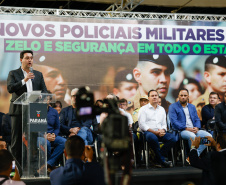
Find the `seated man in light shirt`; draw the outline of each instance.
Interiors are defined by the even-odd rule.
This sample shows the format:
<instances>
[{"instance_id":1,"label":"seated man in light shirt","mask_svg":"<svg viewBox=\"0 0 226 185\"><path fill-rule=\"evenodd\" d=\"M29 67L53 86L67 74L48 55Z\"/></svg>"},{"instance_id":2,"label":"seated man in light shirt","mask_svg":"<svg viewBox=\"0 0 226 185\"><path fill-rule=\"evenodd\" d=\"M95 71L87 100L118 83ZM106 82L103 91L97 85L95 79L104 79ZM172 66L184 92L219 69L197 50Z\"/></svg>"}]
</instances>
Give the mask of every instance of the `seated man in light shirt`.
<instances>
[{"instance_id":1,"label":"seated man in light shirt","mask_svg":"<svg viewBox=\"0 0 226 185\"><path fill-rule=\"evenodd\" d=\"M155 153L157 162L161 164L162 167L171 167L171 163L166 161L165 158L167 155L169 151L174 145L176 143L176 139L174 135L171 134L166 132L167 128L166 119L166 113L163 107L159 106L158 103L159 96L157 91L155 90L149 90L148 95L149 102L146 106L141 107L138 115L138 121L140 129L144 132L144 136L150 146ZM164 144L162 148L160 150L159 141L163 142Z\"/></svg>"}]
</instances>

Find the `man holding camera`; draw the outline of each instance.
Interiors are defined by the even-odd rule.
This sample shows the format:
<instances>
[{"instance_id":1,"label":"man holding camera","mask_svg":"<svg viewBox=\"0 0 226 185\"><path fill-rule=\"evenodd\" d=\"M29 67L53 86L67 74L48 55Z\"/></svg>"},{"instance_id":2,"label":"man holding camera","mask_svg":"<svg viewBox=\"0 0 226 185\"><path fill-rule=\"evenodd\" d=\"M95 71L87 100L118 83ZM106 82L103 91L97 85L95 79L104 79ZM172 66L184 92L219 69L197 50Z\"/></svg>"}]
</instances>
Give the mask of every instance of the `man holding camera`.
<instances>
[{"instance_id":1,"label":"man holding camera","mask_svg":"<svg viewBox=\"0 0 226 185\"><path fill-rule=\"evenodd\" d=\"M211 136L211 134L203 130L200 130L201 126L200 120L197 114L197 112L195 106L189 103L188 102L189 97L189 93L187 89L184 88L179 90L179 96L178 94L179 101L170 105L169 110L169 117L173 128L181 132L181 135L182 139L188 140L189 146L191 146L191 143L190 138L195 139L195 137L199 137ZM205 145L200 145L198 149L197 148L198 156L199 156L206 147Z\"/></svg>"},{"instance_id":2,"label":"man holding camera","mask_svg":"<svg viewBox=\"0 0 226 185\"><path fill-rule=\"evenodd\" d=\"M204 145L215 147L216 151L214 151L207 153L207 155L201 158L198 156L198 152L197 150L201 144L200 141L203 138L197 137L193 140L192 141L191 150L189 154L189 157L191 165L192 166L203 170L202 179L202 185L225 185L225 181L226 161L226 133L219 133L217 137L216 141L211 137L206 137L205 139L209 141L210 143Z\"/></svg>"},{"instance_id":3,"label":"man holding camera","mask_svg":"<svg viewBox=\"0 0 226 185\"><path fill-rule=\"evenodd\" d=\"M155 153L157 162L161 164L162 167L171 167L171 163L166 161L165 160L164 156L168 156L167 155L172 146L173 147L176 142L176 138L171 134L166 132L167 128L166 119L166 113L163 107L158 105L158 100L159 96L157 91L155 90L150 90L148 93L149 103L146 105L140 108L140 110L138 114L138 120L140 129L144 132L144 136L147 141ZM164 144L162 148L160 150L159 141L162 141Z\"/></svg>"}]
</instances>

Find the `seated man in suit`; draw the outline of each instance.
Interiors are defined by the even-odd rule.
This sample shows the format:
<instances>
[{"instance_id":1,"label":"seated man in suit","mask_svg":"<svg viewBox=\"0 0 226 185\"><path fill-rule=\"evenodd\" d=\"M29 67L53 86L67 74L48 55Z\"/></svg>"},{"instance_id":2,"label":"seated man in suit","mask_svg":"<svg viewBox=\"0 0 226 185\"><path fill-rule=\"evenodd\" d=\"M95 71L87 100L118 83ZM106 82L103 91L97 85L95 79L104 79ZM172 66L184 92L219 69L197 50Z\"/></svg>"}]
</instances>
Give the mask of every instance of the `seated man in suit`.
<instances>
[{"instance_id":1,"label":"seated man in suit","mask_svg":"<svg viewBox=\"0 0 226 185\"><path fill-rule=\"evenodd\" d=\"M224 101L223 101L216 106L215 109L215 118L218 131L222 132L226 132L226 92L224 95Z\"/></svg>"},{"instance_id":2,"label":"seated man in suit","mask_svg":"<svg viewBox=\"0 0 226 185\"><path fill-rule=\"evenodd\" d=\"M49 105L51 105L50 101L48 104L47 111L47 132L46 136L42 137L38 137L38 143L37 143L39 148L42 147L38 145L40 145L44 146L45 145L45 141L44 137L46 137L47 141L47 171L50 172L55 169L58 164L58 161L61 156L63 153L65 145L66 139L60 136L59 135L60 129L60 125L59 116L57 110L56 110ZM45 165L44 165L36 172L40 173L41 170L45 170ZM51 152L51 147L54 147L54 149L52 153Z\"/></svg>"},{"instance_id":3,"label":"seated man in suit","mask_svg":"<svg viewBox=\"0 0 226 185\"><path fill-rule=\"evenodd\" d=\"M197 112L195 106L189 103L188 102L189 97L189 93L187 89L184 88L179 90L179 96L178 94L179 101L170 105L169 110L169 117L173 128L179 131L181 131L181 135L182 139L188 140L189 146L191 146L191 143L190 138L195 139L195 137L199 137L211 136L211 134L203 130L200 130L201 126L200 120L198 117ZM200 145L197 151L198 151L198 157L206 147L205 145Z\"/></svg>"},{"instance_id":4,"label":"seated man in suit","mask_svg":"<svg viewBox=\"0 0 226 185\"><path fill-rule=\"evenodd\" d=\"M60 120L61 128L60 126L61 132L61 133L63 136L70 137L74 135L78 135L82 138L84 139L86 145L89 145L93 143L93 138L92 133L90 128L92 125L94 129L97 128L97 123L96 119L88 119L84 118L79 120L75 112L76 110L76 94L78 90L77 88L71 91L71 104L73 105L63 108L60 114Z\"/></svg>"},{"instance_id":5,"label":"seated man in suit","mask_svg":"<svg viewBox=\"0 0 226 185\"><path fill-rule=\"evenodd\" d=\"M214 92L211 92L209 95L209 104L205 105L202 109L201 111L202 119L202 125L207 131L208 127L207 129L207 124L208 120L213 119L215 119L214 114L215 107L218 103L219 97L218 93Z\"/></svg>"},{"instance_id":6,"label":"seated man in suit","mask_svg":"<svg viewBox=\"0 0 226 185\"><path fill-rule=\"evenodd\" d=\"M207 137L210 142L211 143L206 145L215 147L216 151L214 151L207 153L207 155L201 158L199 157L198 156L197 148L199 148L200 142L200 137L196 137L195 140L192 140L191 151L189 154L189 157L191 165L192 166L203 170L202 183L202 185L225 185L226 181L225 181L226 161L226 133L219 133L216 140L216 143L212 137Z\"/></svg>"},{"instance_id":7,"label":"seated man in suit","mask_svg":"<svg viewBox=\"0 0 226 185\"><path fill-rule=\"evenodd\" d=\"M65 166L63 167L58 168L50 173L50 180L52 185L75 185L73 184L80 185L104 185L104 173L102 167L96 162L92 162L93 156L93 151L91 147L92 146L85 146L84 140L80 137L76 135L75 135L68 138L65 144L65 155L67 160ZM85 163L84 162L84 161L89 161Z\"/></svg>"}]
</instances>

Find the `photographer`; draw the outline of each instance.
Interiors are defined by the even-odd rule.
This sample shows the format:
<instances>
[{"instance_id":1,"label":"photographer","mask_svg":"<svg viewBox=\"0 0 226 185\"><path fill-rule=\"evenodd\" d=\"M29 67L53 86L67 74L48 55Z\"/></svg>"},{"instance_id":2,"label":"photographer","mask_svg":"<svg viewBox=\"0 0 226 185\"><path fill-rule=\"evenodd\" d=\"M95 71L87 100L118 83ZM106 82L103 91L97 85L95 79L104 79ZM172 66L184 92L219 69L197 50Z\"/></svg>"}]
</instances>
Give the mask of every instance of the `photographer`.
<instances>
[{"instance_id":1,"label":"photographer","mask_svg":"<svg viewBox=\"0 0 226 185\"><path fill-rule=\"evenodd\" d=\"M11 179L16 181L20 181L20 177L22 176L22 169L17 160L14 158L13 160L15 161L15 172L13 172L14 170L10 171L13 173L9 174L14 176L13 177L11 176L12 178ZM7 145L4 139L0 139L0 150L7 150Z\"/></svg>"},{"instance_id":2,"label":"photographer","mask_svg":"<svg viewBox=\"0 0 226 185\"><path fill-rule=\"evenodd\" d=\"M65 150L64 152L67 160L65 166L63 167L58 168L50 173L50 180L52 185L91 185L89 184L96 185L104 185L104 175L102 167L96 162L92 162L93 156L93 151L91 147L92 146L85 146L85 144L84 140L80 137L76 135L75 135L68 138L65 144ZM84 161L89 161L85 163L84 162Z\"/></svg>"},{"instance_id":3,"label":"photographer","mask_svg":"<svg viewBox=\"0 0 226 185\"><path fill-rule=\"evenodd\" d=\"M226 184L225 180L226 162L226 133L219 133L217 137L216 142L212 137L208 136L204 137L210 142L204 145L208 146L212 146L217 150L207 153L205 157L200 158L198 157L197 148L199 148L199 144L200 145L204 143L200 143L201 138L197 137L193 140L191 139L192 143L191 146L191 150L189 154L189 157L191 166L198 168L203 170L202 179L202 185L224 185Z\"/></svg>"},{"instance_id":4,"label":"photographer","mask_svg":"<svg viewBox=\"0 0 226 185\"><path fill-rule=\"evenodd\" d=\"M2 150L0 150L0 184L5 185L5 184L20 185L26 185L21 181L19 180L21 179L16 179L14 180L10 179L10 175L12 170L12 163L14 159L13 158L13 157L10 152L4 149Z\"/></svg>"}]
</instances>

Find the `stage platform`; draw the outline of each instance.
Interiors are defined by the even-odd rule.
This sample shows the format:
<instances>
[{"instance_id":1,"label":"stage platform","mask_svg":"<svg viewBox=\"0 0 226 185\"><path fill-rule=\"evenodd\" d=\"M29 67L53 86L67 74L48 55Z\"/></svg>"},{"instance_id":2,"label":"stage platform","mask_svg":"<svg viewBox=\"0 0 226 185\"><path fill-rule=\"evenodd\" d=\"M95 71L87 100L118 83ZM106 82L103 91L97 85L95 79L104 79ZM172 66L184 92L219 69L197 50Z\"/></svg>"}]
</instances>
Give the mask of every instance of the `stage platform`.
<instances>
[{"instance_id":1,"label":"stage platform","mask_svg":"<svg viewBox=\"0 0 226 185\"><path fill-rule=\"evenodd\" d=\"M181 185L186 182L190 181L194 183L195 185L199 185L201 181L201 175L202 171L198 169L194 168L190 166L186 166L187 167L162 168L158 168L142 169L133 169L132 179L131 181L131 185L152 185L150 184L156 185L154 184L161 185ZM50 185L50 181L47 177L47 179L21 179L28 185ZM120 176L121 173L117 174Z\"/></svg>"}]
</instances>

